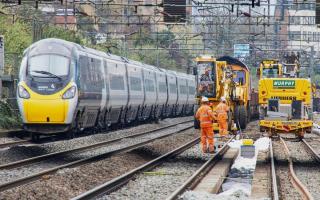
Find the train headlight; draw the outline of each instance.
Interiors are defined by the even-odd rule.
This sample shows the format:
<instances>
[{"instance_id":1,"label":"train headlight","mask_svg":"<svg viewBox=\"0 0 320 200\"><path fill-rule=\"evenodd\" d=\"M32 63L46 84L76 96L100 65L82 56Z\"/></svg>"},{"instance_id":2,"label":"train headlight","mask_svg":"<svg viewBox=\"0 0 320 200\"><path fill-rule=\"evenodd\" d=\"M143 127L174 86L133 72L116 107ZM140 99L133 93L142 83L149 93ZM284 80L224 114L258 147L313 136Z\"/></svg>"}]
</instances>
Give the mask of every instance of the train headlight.
<instances>
[{"instance_id":1,"label":"train headlight","mask_svg":"<svg viewBox=\"0 0 320 200\"><path fill-rule=\"evenodd\" d=\"M63 94L62 98L65 99L70 99L74 97L76 93L76 88L77 87L73 86L71 87Z\"/></svg>"},{"instance_id":2,"label":"train headlight","mask_svg":"<svg viewBox=\"0 0 320 200\"><path fill-rule=\"evenodd\" d=\"M19 85L18 88L18 94L20 98L29 99L30 98L30 94L29 93L23 86Z\"/></svg>"}]
</instances>

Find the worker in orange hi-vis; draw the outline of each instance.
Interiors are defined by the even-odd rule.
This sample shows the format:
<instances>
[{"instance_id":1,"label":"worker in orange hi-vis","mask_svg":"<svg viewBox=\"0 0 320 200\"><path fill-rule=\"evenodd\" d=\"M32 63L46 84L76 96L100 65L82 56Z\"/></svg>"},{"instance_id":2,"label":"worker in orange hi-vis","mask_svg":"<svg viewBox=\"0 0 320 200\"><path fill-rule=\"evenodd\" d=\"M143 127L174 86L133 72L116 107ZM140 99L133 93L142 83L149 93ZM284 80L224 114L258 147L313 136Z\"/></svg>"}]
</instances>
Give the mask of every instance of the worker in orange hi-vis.
<instances>
[{"instance_id":1,"label":"worker in orange hi-vis","mask_svg":"<svg viewBox=\"0 0 320 200\"><path fill-rule=\"evenodd\" d=\"M228 115L229 107L226 103L226 99L225 97L221 97L221 101L220 102L217 106L215 110L216 114L216 118L219 125L219 133L221 137L223 137L227 136L228 132Z\"/></svg>"},{"instance_id":2,"label":"worker in orange hi-vis","mask_svg":"<svg viewBox=\"0 0 320 200\"><path fill-rule=\"evenodd\" d=\"M197 109L196 118L200 121L201 135L201 139L202 149L203 153L208 153L208 150L207 141L209 146L209 151L210 153L214 153L214 148L213 129L213 124L214 114L210 106L209 107L209 102L208 98L204 97L202 97L201 102L202 104L198 110Z\"/></svg>"}]
</instances>

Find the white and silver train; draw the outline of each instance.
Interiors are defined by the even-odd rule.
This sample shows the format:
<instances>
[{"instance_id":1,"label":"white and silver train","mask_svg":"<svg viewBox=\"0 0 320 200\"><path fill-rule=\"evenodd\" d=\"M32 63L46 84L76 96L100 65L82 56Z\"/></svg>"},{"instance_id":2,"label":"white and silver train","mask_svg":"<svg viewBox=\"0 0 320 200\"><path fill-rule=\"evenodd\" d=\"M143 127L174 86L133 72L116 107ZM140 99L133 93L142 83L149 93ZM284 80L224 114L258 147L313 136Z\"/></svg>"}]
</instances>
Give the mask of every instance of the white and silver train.
<instances>
[{"instance_id":1,"label":"white and silver train","mask_svg":"<svg viewBox=\"0 0 320 200\"><path fill-rule=\"evenodd\" d=\"M25 50L20 69L17 96L19 109L23 120L24 129L34 134L53 134L93 127L108 128L106 127L123 125L141 121L154 120L169 117L192 115L195 102L195 76L163 69L92 49L67 41L52 38L42 40L33 44Z\"/></svg>"}]
</instances>

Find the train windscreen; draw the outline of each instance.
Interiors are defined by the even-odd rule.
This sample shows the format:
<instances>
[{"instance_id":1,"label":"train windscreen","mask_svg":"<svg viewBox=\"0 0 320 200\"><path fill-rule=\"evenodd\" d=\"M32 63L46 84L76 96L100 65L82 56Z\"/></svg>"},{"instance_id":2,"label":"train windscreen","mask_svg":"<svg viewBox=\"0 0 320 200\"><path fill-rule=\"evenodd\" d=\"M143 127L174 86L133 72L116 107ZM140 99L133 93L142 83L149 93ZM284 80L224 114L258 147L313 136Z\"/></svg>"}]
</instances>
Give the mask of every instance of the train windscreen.
<instances>
[{"instance_id":1,"label":"train windscreen","mask_svg":"<svg viewBox=\"0 0 320 200\"><path fill-rule=\"evenodd\" d=\"M69 72L69 59L63 56L51 54L47 54L43 55L39 55L31 57L28 62L28 73L32 76L44 78L52 78L63 77L68 76Z\"/></svg>"}]
</instances>

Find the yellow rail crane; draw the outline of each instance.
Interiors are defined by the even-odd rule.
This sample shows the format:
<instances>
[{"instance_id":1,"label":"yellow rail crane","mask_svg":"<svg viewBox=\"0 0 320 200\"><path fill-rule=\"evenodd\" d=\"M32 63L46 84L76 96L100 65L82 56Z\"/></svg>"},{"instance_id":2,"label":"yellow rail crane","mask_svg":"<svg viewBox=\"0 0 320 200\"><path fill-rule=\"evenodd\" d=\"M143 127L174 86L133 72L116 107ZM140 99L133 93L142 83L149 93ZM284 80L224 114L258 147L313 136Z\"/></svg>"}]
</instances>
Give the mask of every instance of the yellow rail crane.
<instances>
[{"instance_id":1,"label":"yellow rail crane","mask_svg":"<svg viewBox=\"0 0 320 200\"><path fill-rule=\"evenodd\" d=\"M225 56L218 59L211 56L198 56L195 60L197 65L194 69L194 74L196 75L197 85L197 92L195 109L198 109L201 97L204 96L208 98L213 111L219 102L221 97L225 97L230 108L230 112L228 114L228 125L229 131L236 131L238 126L238 128L245 129L248 121L249 116L250 85L250 71L243 63L229 56ZM219 131L218 123L213 122L214 131ZM195 128L199 128L199 123L195 118Z\"/></svg>"},{"instance_id":2,"label":"yellow rail crane","mask_svg":"<svg viewBox=\"0 0 320 200\"><path fill-rule=\"evenodd\" d=\"M259 119L260 131L267 131L270 137L279 133L295 133L297 137L302 138L304 137L305 132L310 132L313 124L311 117L312 115L312 86L310 78L299 78L299 68L298 64L282 64L275 60L265 60L261 62L258 72L259 78Z\"/></svg>"}]
</instances>

